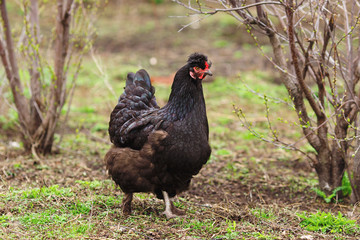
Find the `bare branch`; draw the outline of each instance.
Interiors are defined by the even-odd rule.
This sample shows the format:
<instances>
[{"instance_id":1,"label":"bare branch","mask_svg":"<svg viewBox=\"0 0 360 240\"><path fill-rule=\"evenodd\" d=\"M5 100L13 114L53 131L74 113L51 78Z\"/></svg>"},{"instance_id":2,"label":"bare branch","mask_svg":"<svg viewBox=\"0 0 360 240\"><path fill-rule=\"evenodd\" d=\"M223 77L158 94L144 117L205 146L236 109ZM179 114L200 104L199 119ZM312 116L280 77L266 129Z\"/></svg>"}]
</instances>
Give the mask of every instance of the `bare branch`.
<instances>
[{"instance_id":1,"label":"bare branch","mask_svg":"<svg viewBox=\"0 0 360 240\"><path fill-rule=\"evenodd\" d=\"M39 16L38 1L36 0L31 0L30 13L29 11L30 27L27 18L27 8L25 5L24 9L25 17L24 15L25 29L27 38L28 48L31 65L29 70L31 78L30 83L31 94L32 96L30 102L30 111L31 117L30 130L31 134L35 132L37 128L43 120L42 112L43 104L41 97L40 66L40 56L39 52L40 32Z\"/></svg>"},{"instance_id":2,"label":"bare branch","mask_svg":"<svg viewBox=\"0 0 360 240\"><path fill-rule=\"evenodd\" d=\"M319 118L323 118L324 116L323 112L321 110L314 100L311 94L304 81L299 65L296 53L295 39L294 36L293 14L293 9L294 7L292 1L290 0L288 6L286 6L286 12L288 19L288 36L289 40L290 48L293 64L298 82L300 83L301 88L309 102L315 113ZM308 122L306 120L308 117L304 114L306 113L301 112L300 117L304 117L306 122L304 123Z\"/></svg>"},{"instance_id":3,"label":"bare branch","mask_svg":"<svg viewBox=\"0 0 360 240\"><path fill-rule=\"evenodd\" d=\"M2 40L0 38L0 55L3 65L4 66L7 79L11 79L13 78L10 65L6 54L5 46Z\"/></svg>"},{"instance_id":4,"label":"bare branch","mask_svg":"<svg viewBox=\"0 0 360 240\"><path fill-rule=\"evenodd\" d=\"M36 0L31 0L30 20L33 32L34 40L35 40L37 44L40 38L40 31L39 16L38 1Z\"/></svg>"},{"instance_id":5,"label":"bare branch","mask_svg":"<svg viewBox=\"0 0 360 240\"><path fill-rule=\"evenodd\" d=\"M64 100L63 96L65 91L64 87L66 87L66 81L62 81L64 80L63 70L65 65L65 60L67 55L67 51L69 43L69 29L70 25L71 15L70 11L73 0L69 0L64 4L62 0L58 0L58 5L59 19L56 26L56 32L57 36L55 46L55 65L54 69L56 78L54 87L53 91L55 95L55 101L60 103L61 106Z\"/></svg>"},{"instance_id":6,"label":"bare branch","mask_svg":"<svg viewBox=\"0 0 360 240\"><path fill-rule=\"evenodd\" d=\"M297 147L293 144L286 143L277 138L274 138L268 139L262 136L251 127L251 123L248 122L247 119L241 109L237 108L238 107L233 106L236 113L239 119L245 128L255 136L261 140L272 144L278 147L286 149L298 151L299 152L305 156L310 160L310 164L313 165L317 164L317 163L316 159L315 159L308 154ZM297 143L299 142L301 141L297 141Z\"/></svg>"},{"instance_id":7,"label":"bare branch","mask_svg":"<svg viewBox=\"0 0 360 240\"><path fill-rule=\"evenodd\" d=\"M2 51L8 59L8 61L4 61L8 64L6 68L11 72L11 74L7 73L7 75L10 85L13 94L16 107L17 107L21 123L26 125L27 124L30 112L27 103L26 99L23 92L23 86L20 80L18 67L17 63L15 59L15 52L12 38L11 34L11 30L6 8L6 0L0 0L0 11L4 30L5 34L6 47L5 49L4 43L1 43L2 47Z\"/></svg>"},{"instance_id":8,"label":"bare branch","mask_svg":"<svg viewBox=\"0 0 360 240\"><path fill-rule=\"evenodd\" d=\"M90 52L91 54L91 56L98 70L101 75L101 77L104 81L105 85L108 89L111 94L112 94L115 99L119 98L118 97L114 90L111 86L108 80L109 78L104 69L101 63L95 55L94 50L92 47Z\"/></svg>"},{"instance_id":9,"label":"bare branch","mask_svg":"<svg viewBox=\"0 0 360 240\"><path fill-rule=\"evenodd\" d=\"M178 30L178 32L180 32L184 29L194 24L199 22L208 17L212 15L206 15L204 16L199 18L193 21L188 24L185 25Z\"/></svg>"},{"instance_id":10,"label":"bare branch","mask_svg":"<svg viewBox=\"0 0 360 240\"><path fill-rule=\"evenodd\" d=\"M171 0L174 2L190 10L200 14L211 15L213 15L219 12L227 12L243 10L261 5L268 5L266 4L275 5L282 5L284 4L280 2L282 1L268 1L258 2L251 4L249 4L245 6L229 8L225 9L213 9L213 11L211 11L205 12L201 10L201 7L197 8L192 7L190 3L187 5L182 2L179 0Z\"/></svg>"}]
</instances>

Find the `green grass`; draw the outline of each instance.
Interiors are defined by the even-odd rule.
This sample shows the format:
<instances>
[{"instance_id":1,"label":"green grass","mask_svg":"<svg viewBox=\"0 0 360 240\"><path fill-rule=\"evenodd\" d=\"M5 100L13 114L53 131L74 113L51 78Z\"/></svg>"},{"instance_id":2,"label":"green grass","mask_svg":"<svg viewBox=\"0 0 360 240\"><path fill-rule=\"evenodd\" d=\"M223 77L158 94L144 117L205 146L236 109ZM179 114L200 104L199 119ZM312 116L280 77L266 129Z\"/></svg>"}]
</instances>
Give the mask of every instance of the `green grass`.
<instances>
[{"instance_id":1,"label":"green grass","mask_svg":"<svg viewBox=\"0 0 360 240\"><path fill-rule=\"evenodd\" d=\"M49 187L35 188L23 191L22 192L22 198L27 199L47 198L48 197L60 197L58 196L70 197L74 195L74 194L71 189L72 188L65 188L61 187L61 189L58 185L54 185Z\"/></svg>"},{"instance_id":2,"label":"green grass","mask_svg":"<svg viewBox=\"0 0 360 240\"><path fill-rule=\"evenodd\" d=\"M341 191L344 197L350 195L352 191L350 180L349 180L347 172L345 172L342 181L342 185L334 189L332 193L330 195L326 195L326 193L322 191L318 188L317 187L313 187L312 190L319 196L323 198L326 203L330 203L331 201L335 200L338 193L339 192Z\"/></svg>"},{"instance_id":3,"label":"green grass","mask_svg":"<svg viewBox=\"0 0 360 240\"><path fill-rule=\"evenodd\" d=\"M49 210L38 213L34 213L26 214L21 217L17 219L24 227L29 234L27 234L35 239L43 239L43 237L52 238L64 238L69 239L82 237L86 237L91 231L94 226L94 223L90 223L84 220L80 221L72 221L77 218L70 214L57 214Z\"/></svg>"},{"instance_id":4,"label":"green grass","mask_svg":"<svg viewBox=\"0 0 360 240\"><path fill-rule=\"evenodd\" d=\"M215 219L202 219L204 220L198 219L181 219L176 221L177 223L173 226L177 226L182 228L187 229L188 234L195 237L197 236L201 236L207 234L214 235L212 234L217 234L221 229L222 228L217 225L218 224Z\"/></svg>"},{"instance_id":5,"label":"green grass","mask_svg":"<svg viewBox=\"0 0 360 240\"><path fill-rule=\"evenodd\" d=\"M319 211L320 212L310 214L302 213L297 215L303 220L300 222L300 226L310 231L320 231L324 233L344 233L349 234L354 233L360 231L360 226L356 222L356 220L351 220L347 218L340 212L338 212L337 216L328 211L328 213Z\"/></svg>"},{"instance_id":6,"label":"green grass","mask_svg":"<svg viewBox=\"0 0 360 240\"><path fill-rule=\"evenodd\" d=\"M83 214L89 214L89 213L91 210L93 202L91 201L86 202L82 202L78 200L76 201L68 206L67 205L67 209L71 212L72 215Z\"/></svg>"},{"instance_id":7,"label":"green grass","mask_svg":"<svg viewBox=\"0 0 360 240\"><path fill-rule=\"evenodd\" d=\"M0 125L3 130L6 130L15 129L15 128L18 123L18 114L14 109L10 108L7 112L6 115L0 115ZM5 96L4 96L5 98L7 97Z\"/></svg>"},{"instance_id":8,"label":"green grass","mask_svg":"<svg viewBox=\"0 0 360 240\"><path fill-rule=\"evenodd\" d=\"M249 169L238 162L229 161L226 166L227 178L227 179L232 180L240 180L244 182L245 183L247 179L251 174Z\"/></svg>"},{"instance_id":9,"label":"green grass","mask_svg":"<svg viewBox=\"0 0 360 240\"><path fill-rule=\"evenodd\" d=\"M79 184L84 187L88 188L92 190L100 189L103 186L104 182L96 180L90 181L76 180L75 182ZM108 182L109 181L105 182L108 183Z\"/></svg>"},{"instance_id":10,"label":"green grass","mask_svg":"<svg viewBox=\"0 0 360 240\"><path fill-rule=\"evenodd\" d=\"M41 227L37 225L45 225L66 223L68 220L70 215L68 214L60 214L62 215L57 214L52 210L46 210L39 213L26 213L22 216L18 218L21 224L22 224L26 227Z\"/></svg>"},{"instance_id":11,"label":"green grass","mask_svg":"<svg viewBox=\"0 0 360 240\"><path fill-rule=\"evenodd\" d=\"M220 238L229 239L238 239L240 235L240 234L239 230L238 232L236 228L237 224L236 221L226 221L227 225L228 225L226 229L226 234L219 236Z\"/></svg>"},{"instance_id":12,"label":"green grass","mask_svg":"<svg viewBox=\"0 0 360 240\"><path fill-rule=\"evenodd\" d=\"M93 210L103 209L104 205L106 207L101 211L106 213L106 209L120 205L120 200L112 196L96 195L95 193L87 196L78 193L84 186L91 191L95 191L101 189L107 189L108 181L103 182L96 180L94 181L78 181L79 185L71 188L65 188L54 185L47 187L27 189L27 190L12 189L6 194L2 194L0 205L5 204L11 207L12 215L0 215L0 226L6 227L16 222L20 223L19 227L27 231L27 236L35 239L39 239L44 237L49 238L75 238L87 236L89 232L92 233L96 225L92 222L95 217L91 215ZM77 192L76 196L73 191Z\"/></svg>"},{"instance_id":13,"label":"green grass","mask_svg":"<svg viewBox=\"0 0 360 240\"><path fill-rule=\"evenodd\" d=\"M117 197L110 195L111 196L99 195L97 197L96 195L95 201L94 203L99 206L102 207L106 208L120 206L122 199L122 197Z\"/></svg>"},{"instance_id":14,"label":"green grass","mask_svg":"<svg viewBox=\"0 0 360 240\"><path fill-rule=\"evenodd\" d=\"M275 220L277 218L276 216L270 208L270 210L268 209L254 208L256 209L252 209L251 211L253 215L260 219L267 220Z\"/></svg>"},{"instance_id":15,"label":"green grass","mask_svg":"<svg viewBox=\"0 0 360 240\"><path fill-rule=\"evenodd\" d=\"M8 219L9 221L9 216L5 215L0 215L0 225L3 227L7 227L9 226Z\"/></svg>"}]
</instances>

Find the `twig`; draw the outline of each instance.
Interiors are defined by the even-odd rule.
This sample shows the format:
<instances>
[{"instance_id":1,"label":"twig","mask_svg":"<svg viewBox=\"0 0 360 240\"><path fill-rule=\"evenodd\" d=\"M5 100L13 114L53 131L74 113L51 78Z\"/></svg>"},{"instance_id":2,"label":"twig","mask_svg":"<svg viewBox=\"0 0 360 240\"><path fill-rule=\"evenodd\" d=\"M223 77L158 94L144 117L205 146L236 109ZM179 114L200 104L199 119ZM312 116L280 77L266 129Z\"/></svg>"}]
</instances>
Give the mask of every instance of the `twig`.
<instances>
[{"instance_id":1,"label":"twig","mask_svg":"<svg viewBox=\"0 0 360 240\"><path fill-rule=\"evenodd\" d=\"M102 138L95 136L92 134L91 133L88 129L84 129L84 131L83 131L85 134L86 135L92 140L103 143L107 144L111 144L109 140L106 140Z\"/></svg>"},{"instance_id":2,"label":"twig","mask_svg":"<svg viewBox=\"0 0 360 240\"><path fill-rule=\"evenodd\" d=\"M313 45L315 41L315 40L310 39L312 40L309 40L310 43L309 44L307 49L305 53L305 59L304 68L302 72L302 75L304 79L306 76L309 65L311 65L310 62L309 57L309 53L312 49Z\"/></svg>"},{"instance_id":3,"label":"twig","mask_svg":"<svg viewBox=\"0 0 360 240\"><path fill-rule=\"evenodd\" d=\"M172 0L172 1L177 3L182 6L188 9L198 13L201 14L209 15L213 15L219 12L229 12L233 11L244 10L249 8L254 7L261 5L265 5L269 4L274 5L282 5L284 4L280 1L270 1L258 2L251 4L245 5L247 6L238 7L223 9L215 9L212 11L205 12L196 8L193 8L190 3L187 5L178 0Z\"/></svg>"},{"instance_id":4,"label":"twig","mask_svg":"<svg viewBox=\"0 0 360 240\"><path fill-rule=\"evenodd\" d=\"M265 94L264 98L265 106L266 117L269 129L271 131L273 138L275 141L279 141L277 134L275 128L274 130L270 120L269 112L270 110L268 104L268 100Z\"/></svg>"},{"instance_id":5,"label":"twig","mask_svg":"<svg viewBox=\"0 0 360 240\"><path fill-rule=\"evenodd\" d=\"M279 140L280 139L274 140L276 139L272 139L270 140L265 138L258 133L252 128L250 122L249 124L244 114L241 109L237 108L234 105L234 109L239 119L245 128L255 136L259 139L265 142L270 143L278 147L286 149L293 150L297 151L301 153L305 156L310 160L311 160L311 165L314 165L317 161L308 154L295 146L295 144L289 144ZM302 139L306 138L306 136L302 138ZM244 120L244 121L241 119L242 117ZM296 143L297 143L301 141L297 141Z\"/></svg>"},{"instance_id":6,"label":"twig","mask_svg":"<svg viewBox=\"0 0 360 240\"><path fill-rule=\"evenodd\" d=\"M117 99L118 97L115 92L110 83L109 84L109 79L108 75L101 64L97 57L96 57L94 52L94 48L91 47L90 52L92 58L97 68L100 73L103 80L105 84L105 85L113 96Z\"/></svg>"},{"instance_id":7,"label":"twig","mask_svg":"<svg viewBox=\"0 0 360 240\"><path fill-rule=\"evenodd\" d=\"M68 120L71 105L75 91L76 84L75 82L77 78L79 73L82 60L82 57L80 57L80 61L79 59L76 70L72 80L71 87L71 88L67 97L70 95L68 102L68 106L65 117L64 121L64 125ZM64 133L62 133L59 140L58 144L60 145L63 139Z\"/></svg>"},{"instance_id":8,"label":"twig","mask_svg":"<svg viewBox=\"0 0 360 240\"><path fill-rule=\"evenodd\" d=\"M188 24L184 25L183 27L178 30L178 32L180 32L184 29L192 25L201 21L210 16L212 15L206 15L193 21Z\"/></svg>"}]
</instances>

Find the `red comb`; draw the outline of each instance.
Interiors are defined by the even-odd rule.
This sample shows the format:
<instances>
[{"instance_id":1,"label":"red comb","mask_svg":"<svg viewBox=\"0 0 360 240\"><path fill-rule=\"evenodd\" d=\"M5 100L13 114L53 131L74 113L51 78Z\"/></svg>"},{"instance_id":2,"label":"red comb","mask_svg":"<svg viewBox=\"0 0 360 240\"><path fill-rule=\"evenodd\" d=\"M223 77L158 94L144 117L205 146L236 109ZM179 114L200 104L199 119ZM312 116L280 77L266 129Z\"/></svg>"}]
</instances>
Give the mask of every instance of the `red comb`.
<instances>
[{"instance_id":1,"label":"red comb","mask_svg":"<svg viewBox=\"0 0 360 240\"><path fill-rule=\"evenodd\" d=\"M205 69L208 69L209 68L209 64L205 61Z\"/></svg>"}]
</instances>

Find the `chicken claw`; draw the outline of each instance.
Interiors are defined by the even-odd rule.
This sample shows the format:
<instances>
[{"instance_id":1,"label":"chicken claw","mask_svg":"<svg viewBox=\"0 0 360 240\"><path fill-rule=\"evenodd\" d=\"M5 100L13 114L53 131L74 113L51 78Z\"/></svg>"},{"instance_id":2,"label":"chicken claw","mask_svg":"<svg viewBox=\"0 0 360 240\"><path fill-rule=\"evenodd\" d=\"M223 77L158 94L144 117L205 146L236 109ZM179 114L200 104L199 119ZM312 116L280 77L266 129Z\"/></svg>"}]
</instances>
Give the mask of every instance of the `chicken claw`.
<instances>
[{"instance_id":1,"label":"chicken claw","mask_svg":"<svg viewBox=\"0 0 360 240\"><path fill-rule=\"evenodd\" d=\"M162 191L164 199L165 205L165 211L161 213L166 216L167 219L175 218L176 217L180 217L186 214L185 213L185 212L180 210L175 207L169 197L167 192L166 191Z\"/></svg>"}]
</instances>

